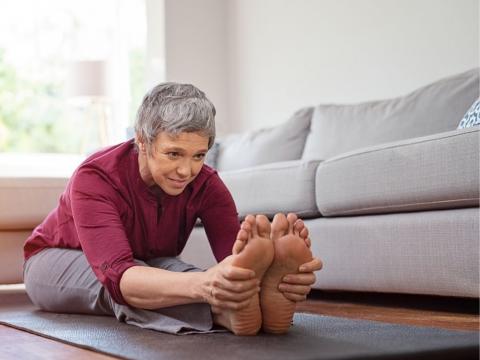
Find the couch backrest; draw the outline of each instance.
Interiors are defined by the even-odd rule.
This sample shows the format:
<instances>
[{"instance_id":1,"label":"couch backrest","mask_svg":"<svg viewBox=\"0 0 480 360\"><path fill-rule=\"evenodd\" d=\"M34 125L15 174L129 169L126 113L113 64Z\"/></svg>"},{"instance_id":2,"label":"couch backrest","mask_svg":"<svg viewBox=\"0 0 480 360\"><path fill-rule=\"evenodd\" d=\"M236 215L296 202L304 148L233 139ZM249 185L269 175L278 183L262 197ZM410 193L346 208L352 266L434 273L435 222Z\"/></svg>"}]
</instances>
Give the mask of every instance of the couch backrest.
<instances>
[{"instance_id":1,"label":"couch backrest","mask_svg":"<svg viewBox=\"0 0 480 360\"><path fill-rule=\"evenodd\" d=\"M244 168L270 163L282 161L297 160L301 158L305 143L306 138L309 132L311 118L313 111L313 107L306 107L295 112L287 121L280 125L272 128L262 129L241 134L233 134L228 136L211 149L212 155L207 157L207 164L208 162L220 171Z\"/></svg>"},{"instance_id":2,"label":"couch backrest","mask_svg":"<svg viewBox=\"0 0 480 360\"><path fill-rule=\"evenodd\" d=\"M473 69L466 72L440 80L401 97L385 100L346 105L319 105L315 107L311 123L311 129L306 141L302 159L317 159L324 160L345 152L383 143L428 135L456 129L465 112L479 96L479 69Z\"/></svg>"}]
</instances>

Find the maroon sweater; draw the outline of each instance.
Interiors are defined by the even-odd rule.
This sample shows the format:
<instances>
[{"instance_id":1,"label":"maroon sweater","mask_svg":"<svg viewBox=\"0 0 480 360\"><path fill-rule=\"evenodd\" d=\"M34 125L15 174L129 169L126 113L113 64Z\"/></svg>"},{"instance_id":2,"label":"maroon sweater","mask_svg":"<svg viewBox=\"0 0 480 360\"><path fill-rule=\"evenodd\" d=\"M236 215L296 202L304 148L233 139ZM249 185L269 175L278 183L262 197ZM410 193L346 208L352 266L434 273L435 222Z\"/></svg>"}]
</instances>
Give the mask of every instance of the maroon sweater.
<instances>
[{"instance_id":1,"label":"maroon sweater","mask_svg":"<svg viewBox=\"0 0 480 360\"><path fill-rule=\"evenodd\" d=\"M239 226L238 215L231 195L215 170L205 165L197 176L179 196L171 196L165 193L157 186L150 188L143 182L139 173L138 154L135 150L133 140L104 149L92 155L79 166L72 176L59 200L59 204L33 232L24 245L25 260L46 248L65 248L82 250L98 279L106 288L117 303L125 304L119 288L120 279L125 270L135 265L134 259L147 260L158 257L174 257L181 253L198 217L202 221L216 260L220 261L230 254Z\"/></svg>"}]
</instances>

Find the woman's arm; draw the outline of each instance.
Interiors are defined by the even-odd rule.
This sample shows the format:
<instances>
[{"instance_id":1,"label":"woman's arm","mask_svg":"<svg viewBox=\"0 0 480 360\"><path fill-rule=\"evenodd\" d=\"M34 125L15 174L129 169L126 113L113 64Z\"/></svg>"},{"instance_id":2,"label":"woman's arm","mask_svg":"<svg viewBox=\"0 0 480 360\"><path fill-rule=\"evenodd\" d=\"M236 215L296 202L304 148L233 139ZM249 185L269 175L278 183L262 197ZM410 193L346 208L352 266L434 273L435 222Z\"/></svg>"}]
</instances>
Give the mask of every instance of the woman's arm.
<instances>
[{"instance_id":1,"label":"woman's arm","mask_svg":"<svg viewBox=\"0 0 480 360\"><path fill-rule=\"evenodd\" d=\"M151 267L139 266L132 266L124 272L120 282L120 289L125 300L130 306L146 309L153 309L191 303L205 302L218 307L235 310L242 309L248 305L252 296L257 292L259 283L253 271L236 267L230 265L231 257L228 257L220 263L204 272L175 272Z\"/></svg>"},{"instance_id":2,"label":"woman's arm","mask_svg":"<svg viewBox=\"0 0 480 360\"><path fill-rule=\"evenodd\" d=\"M240 223L237 210L232 196L226 186L216 173L210 177L202 199L201 206L198 214L202 223L213 253L218 263L227 256L232 254L232 249L238 233L240 229Z\"/></svg>"}]
</instances>

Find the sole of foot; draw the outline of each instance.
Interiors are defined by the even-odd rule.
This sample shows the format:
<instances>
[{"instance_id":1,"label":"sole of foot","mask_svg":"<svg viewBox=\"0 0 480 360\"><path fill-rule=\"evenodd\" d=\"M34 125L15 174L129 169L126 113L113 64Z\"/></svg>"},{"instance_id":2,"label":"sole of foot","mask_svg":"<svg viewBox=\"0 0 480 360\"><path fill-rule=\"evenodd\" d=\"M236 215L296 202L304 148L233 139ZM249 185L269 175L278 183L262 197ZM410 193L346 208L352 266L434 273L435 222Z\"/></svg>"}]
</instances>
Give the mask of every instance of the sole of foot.
<instances>
[{"instance_id":1,"label":"sole of foot","mask_svg":"<svg viewBox=\"0 0 480 360\"><path fill-rule=\"evenodd\" d=\"M270 238L271 232L270 223L266 217L262 215L253 216L249 215L245 219L240 230L233 248L233 253L234 257L232 265L248 269L254 270L257 277L261 282L265 273L273 261L274 255L274 251L273 244ZM259 294L253 296L248 307L237 311L223 311L217 314L218 323L230 329L234 334L244 336L257 334L262 326L262 317L260 305Z\"/></svg>"},{"instance_id":2,"label":"sole of foot","mask_svg":"<svg viewBox=\"0 0 480 360\"><path fill-rule=\"evenodd\" d=\"M289 215L288 218L283 214L276 214L271 225L271 236L274 247L274 259L270 267L265 274L262 284L260 298L263 323L263 330L268 333L281 334L286 333L291 325L295 309L296 303L288 299L279 291L278 286L285 275L298 273L298 269L300 265L312 260L312 254L306 243L305 238L300 235L302 231L296 228L295 223L297 219L294 215Z\"/></svg>"}]
</instances>

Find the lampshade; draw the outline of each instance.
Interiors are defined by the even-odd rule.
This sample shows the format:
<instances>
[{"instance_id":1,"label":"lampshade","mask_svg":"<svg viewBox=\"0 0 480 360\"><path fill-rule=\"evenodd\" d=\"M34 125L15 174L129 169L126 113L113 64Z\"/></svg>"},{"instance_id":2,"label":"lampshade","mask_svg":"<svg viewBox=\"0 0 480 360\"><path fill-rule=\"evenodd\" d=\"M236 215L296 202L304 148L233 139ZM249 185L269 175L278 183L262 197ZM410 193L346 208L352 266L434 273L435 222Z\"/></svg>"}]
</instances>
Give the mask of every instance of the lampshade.
<instances>
[{"instance_id":1,"label":"lampshade","mask_svg":"<svg viewBox=\"0 0 480 360\"><path fill-rule=\"evenodd\" d=\"M106 75L106 62L101 60L85 60L83 61L75 61L69 64L67 86L67 94L71 97L103 97L107 96Z\"/></svg>"}]
</instances>

